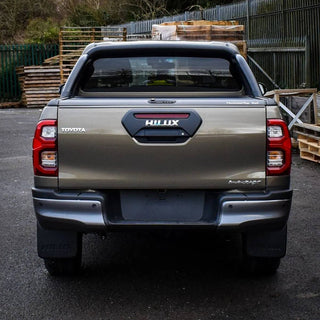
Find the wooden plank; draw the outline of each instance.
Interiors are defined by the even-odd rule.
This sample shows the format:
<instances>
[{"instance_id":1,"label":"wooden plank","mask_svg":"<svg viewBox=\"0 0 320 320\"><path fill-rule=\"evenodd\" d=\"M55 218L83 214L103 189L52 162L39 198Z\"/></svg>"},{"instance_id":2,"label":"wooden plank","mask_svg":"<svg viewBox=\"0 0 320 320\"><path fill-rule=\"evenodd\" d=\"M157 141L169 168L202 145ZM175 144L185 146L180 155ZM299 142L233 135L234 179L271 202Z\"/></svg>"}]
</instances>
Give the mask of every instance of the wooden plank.
<instances>
[{"instance_id":1,"label":"wooden plank","mask_svg":"<svg viewBox=\"0 0 320 320\"><path fill-rule=\"evenodd\" d=\"M37 69L35 68L36 69L25 70L24 76L35 75L36 73L37 77L39 75L47 76L45 75L52 74L59 74L60 69L49 69L45 70L41 69Z\"/></svg>"},{"instance_id":2,"label":"wooden plank","mask_svg":"<svg viewBox=\"0 0 320 320\"><path fill-rule=\"evenodd\" d=\"M19 102L8 102L0 103L0 109L9 108L16 108L21 106L21 101L17 101Z\"/></svg>"},{"instance_id":3,"label":"wooden plank","mask_svg":"<svg viewBox=\"0 0 320 320\"><path fill-rule=\"evenodd\" d=\"M320 163L320 156L312 154L312 153L305 151L301 151L300 153L300 157L303 159L311 161L318 163Z\"/></svg>"},{"instance_id":4,"label":"wooden plank","mask_svg":"<svg viewBox=\"0 0 320 320\"><path fill-rule=\"evenodd\" d=\"M62 62L75 62L79 59L73 55L72 56L70 55L66 56L68 55L63 55L64 61Z\"/></svg>"},{"instance_id":5,"label":"wooden plank","mask_svg":"<svg viewBox=\"0 0 320 320\"><path fill-rule=\"evenodd\" d=\"M320 123L319 123L320 119L318 119L318 109L317 98L317 94L315 93L313 93L313 108L314 116L315 124L319 124L320 124Z\"/></svg>"},{"instance_id":6,"label":"wooden plank","mask_svg":"<svg viewBox=\"0 0 320 320\"><path fill-rule=\"evenodd\" d=\"M55 95L60 92L58 87L54 89L50 89L44 90L46 89L40 90L26 90L25 93L27 97L32 97L40 95L44 96L42 95L48 96Z\"/></svg>"},{"instance_id":7,"label":"wooden plank","mask_svg":"<svg viewBox=\"0 0 320 320\"><path fill-rule=\"evenodd\" d=\"M313 154L319 156L320 156L320 146L316 146L310 145L308 147L308 151Z\"/></svg>"},{"instance_id":8,"label":"wooden plank","mask_svg":"<svg viewBox=\"0 0 320 320\"><path fill-rule=\"evenodd\" d=\"M320 146L320 137L315 136L306 134L303 134L299 133L298 136L298 141L301 141L302 143L309 144L315 146Z\"/></svg>"},{"instance_id":9,"label":"wooden plank","mask_svg":"<svg viewBox=\"0 0 320 320\"><path fill-rule=\"evenodd\" d=\"M24 83L24 87L27 88L31 87L35 88L43 86L53 86L58 84L60 80L60 79L58 76L53 79L49 79L37 78L38 77L32 78L37 80L33 81L28 80L28 81Z\"/></svg>"},{"instance_id":10,"label":"wooden plank","mask_svg":"<svg viewBox=\"0 0 320 320\"><path fill-rule=\"evenodd\" d=\"M63 49L62 52L65 53L80 53L81 54L83 50L84 49Z\"/></svg>"},{"instance_id":11,"label":"wooden plank","mask_svg":"<svg viewBox=\"0 0 320 320\"><path fill-rule=\"evenodd\" d=\"M294 131L298 134L300 135L298 136L304 136L304 138L299 138L301 139L305 139L303 140L308 141L308 137L310 139L320 140L320 136L315 136L311 134L304 133L296 131Z\"/></svg>"},{"instance_id":12,"label":"wooden plank","mask_svg":"<svg viewBox=\"0 0 320 320\"><path fill-rule=\"evenodd\" d=\"M320 126L314 124L310 124L304 123L302 124L296 124L294 125L295 129L301 128L300 129L310 130L315 132L320 133Z\"/></svg>"},{"instance_id":13,"label":"wooden plank","mask_svg":"<svg viewBox=\"0 0 320 320\"><path fill-rule=\"evenodd\" d=\"M36 68L34 69L44 69L42 70L51 69L57 69L57 67L53 66L48 66L36 65L36 66L34 65L32 66L24 66L23 69L25 70L32 69Z\"/></svg>"},{"instance_id":14,"label":"wooden plank","mask_svg":"<svg viewBox=\"0 0 320 320\"><path fill-rule=\"evenodd\" d=\"M219 25L224 26L239 25L239 22L235 20L228 21L226 20L189 20L187 21L173 21L161 23L160 25L168 26L173 25Z\"/></svg>"},{"instance_id":15,"label":"wooden plank","mask_svg":"<svg viewBox=\"0 0 320 320\"><path fill-rule=\"evenodd\" d=\"M59 95L57 95L55 96L47 98L49 97L43 97L33 98L27 99L27 104L45 103L47 103L52 99L59 97Z\"/></svg>"},{"instance_id":16,"label":"wooden plank","mask_svg":"<svg viewBox=\"0 0 320 320\"><path fill-rule=\"evenodd\" d=\"M93 40L89 38L81 38L78 40L71 39L63 40L60 42L63 44L69 43L74 44L80 44L78 43L86 45L91 43L94 42L99 39L94 39L95 41L91 41ZM103 39L101 39L99 40L103 41ZM108 37L111 38L113 37Z\"/></svg>"},{"instance_id":17,"label":"wooden plank","mask_svg":"<svg viewBox=\"0 0 320 320\"><path fill-rule=\"evenodd\" d=\"M59 55L57 55L52 57L51 57L44 60L43 65L53 65L51 64L58 65L59 63Z\"/></svg>"},{"instance_id":18,"label":"wooden plank","mask_svg":"<svg viewBox=\"0 0 320 320\"><path fill-rule=\"evenodd\" d=\"M307 88L305 89L277 89L267 92L268 96L272 96L276 94L283 95L293 95L308 94L317 93L317 88Z\"/></svg>"}]
</instances>

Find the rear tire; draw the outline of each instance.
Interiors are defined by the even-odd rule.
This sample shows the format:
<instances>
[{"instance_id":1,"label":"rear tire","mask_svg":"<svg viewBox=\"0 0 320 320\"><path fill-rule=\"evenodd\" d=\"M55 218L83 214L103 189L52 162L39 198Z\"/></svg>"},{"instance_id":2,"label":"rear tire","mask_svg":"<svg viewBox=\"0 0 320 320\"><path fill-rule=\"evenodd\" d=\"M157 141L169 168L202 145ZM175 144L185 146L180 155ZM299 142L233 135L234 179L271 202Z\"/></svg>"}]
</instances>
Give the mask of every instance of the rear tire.
<instances>
[{"instance_id":1,"label":"rear tire","mask_svg":"<svg viewBox=\"0 0 320 320\"><path fill-rule=\"evenodd\" d=\"M274 275L277 271L278 267L279 269L281 259L280 258L268 257L246 257L243 262L241 268L244 273L254 275Z\"/></svg>"}]
</instances>

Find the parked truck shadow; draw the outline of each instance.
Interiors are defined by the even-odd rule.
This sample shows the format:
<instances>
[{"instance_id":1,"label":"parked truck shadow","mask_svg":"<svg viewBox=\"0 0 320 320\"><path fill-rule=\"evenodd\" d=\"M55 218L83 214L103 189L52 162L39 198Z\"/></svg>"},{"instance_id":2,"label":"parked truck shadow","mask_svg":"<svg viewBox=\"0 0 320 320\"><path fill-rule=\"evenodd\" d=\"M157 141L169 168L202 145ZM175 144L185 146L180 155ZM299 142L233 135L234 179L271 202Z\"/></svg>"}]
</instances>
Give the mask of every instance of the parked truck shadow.
<instances>
[{"instance_id":1,"label":"parked truck shadow","mask_svg":"<svg viewBox=\"0 0 320 320\"><path fill-rule=\"evenodd\" d=\"M84 239L83 269L82 275L90 277L98 274L103 275L130 273L132 277L161 275L162 273L169 274L176 274L177 272L205 274L227 273L231 274L235 274L240 260L242 256L241 239L240 235L214 234L212 232L186 231L151 231L147 232L111 233L104 240L90 235Z\"/></svg>"}]
</instances>

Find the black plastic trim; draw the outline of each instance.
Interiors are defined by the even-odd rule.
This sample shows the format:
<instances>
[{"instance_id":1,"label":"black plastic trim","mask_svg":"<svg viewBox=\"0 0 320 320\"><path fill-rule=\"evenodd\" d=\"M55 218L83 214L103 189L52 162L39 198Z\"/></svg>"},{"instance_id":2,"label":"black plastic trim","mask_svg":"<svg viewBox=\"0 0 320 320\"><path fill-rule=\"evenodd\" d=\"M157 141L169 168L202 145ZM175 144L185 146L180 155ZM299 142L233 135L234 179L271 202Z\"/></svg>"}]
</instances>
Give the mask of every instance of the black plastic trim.
<instances>
[{"instance_id":1,"label":"black plastic trim","mask_svg":"<svg viewBox=\"0 0 320 320\"><path fill-rule=\"evenodd\" d=\"M126 220L123 215L121 205L120 194L120 190L84 191L69 190L61 192L51 189L39 189L33 188L33 196L37 203L43 199L43 203L49 205L46 209L49 214L49 217L38 217L46 228L61 229L85 232L102 232L110 229L133 228L167 227L178 228L200 228L217 229L223 231L229 230L246 232L262 230L276 230L285 226L289 215L291 203L292 190L274 191L262 193L231 193L227 191L209 190L203 190L205 197L204 206L201 218L193 221L182 221L181 216L177 215L177 220L171 221L156 221L152 219L148 221L140 220ZM50 218L50 199L67 201L80 200L100 201L101 205L101 213L104 221L95 227L90 224L79 225L76 219L72 219L57 217L57 224L54 224L53 217ZM252 217L252 207L259 214L259 206L263 206L264 200L268 209L257 218L255 214ZM57 207L56 204L52 203L52 207L53 213ZM233 205L235 204L234 208L230 209Z\"/></svg>"},{"instance_id":2,"label":"black plastic trim","mask_svg":"<svg viewBox=\"0 0 320 320\"><path fill-rule=\"evenodd\" d=\"M122 120L122 124L131 137L142 143L182 143L194 135L199 128L202 122L201 118L195 110L187 109L170 109L170 111L161 109L153 109L132 109L126 113ZM149 119L141 119L136 118L135 115L140 113L157 114L189 114L188 118L183 119L170 118L170 116L160 121L170 121L170 119L177 121L178 125L173 127L156 125L151 126L147 126L146 123ZM155 119L151 119L149 121L158 121Z\"/></svg>"}]
</instances>

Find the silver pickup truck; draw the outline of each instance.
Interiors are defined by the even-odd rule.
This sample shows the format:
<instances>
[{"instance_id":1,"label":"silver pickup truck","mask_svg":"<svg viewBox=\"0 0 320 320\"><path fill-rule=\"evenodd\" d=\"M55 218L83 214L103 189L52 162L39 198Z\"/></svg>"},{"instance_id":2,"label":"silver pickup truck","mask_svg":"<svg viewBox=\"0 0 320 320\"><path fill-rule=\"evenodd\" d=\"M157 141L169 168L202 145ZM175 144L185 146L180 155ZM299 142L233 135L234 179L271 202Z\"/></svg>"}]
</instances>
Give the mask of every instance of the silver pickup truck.
<instances>
[{"instance_id":1,"label":"silver pickup truck","mask_svg":"<svg viewBox=\"0 0 320 320\"><path fill-rule=\"evenodd\" d=\"M292 192L290 186L291 144L289 132L274 101L263 97L251 70L234 45L226 43L164 41L154 42L140 42L91 44L84 50L61 91L61 97L52 101L44 108L36 128L33 145L34 182L33 199L37 222L38 255L42 258L49 273L53 275L77 273L81 266L82 234L87 233L104 234L113 230L141 228L210 229L214 232L234 232L242 235L243 267L250 272L275 273L286 250L286 227L291 205Z\"/></svg>"}]
</instances>

